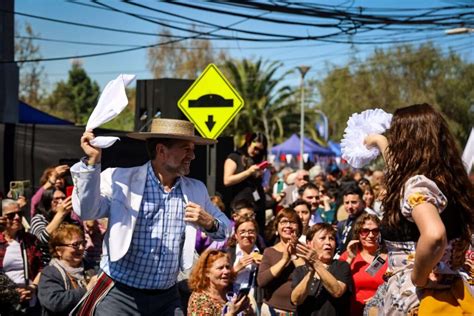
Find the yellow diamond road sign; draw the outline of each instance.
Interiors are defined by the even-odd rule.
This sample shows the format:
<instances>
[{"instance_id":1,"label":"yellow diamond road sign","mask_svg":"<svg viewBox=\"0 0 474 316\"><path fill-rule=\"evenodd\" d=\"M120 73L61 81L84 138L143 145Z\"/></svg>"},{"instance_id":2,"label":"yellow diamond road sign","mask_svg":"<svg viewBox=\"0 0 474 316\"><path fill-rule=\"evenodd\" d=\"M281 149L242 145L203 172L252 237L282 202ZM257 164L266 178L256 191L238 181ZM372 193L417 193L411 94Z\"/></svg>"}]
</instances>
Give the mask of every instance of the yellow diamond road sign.
<instances>
[{"instance_id":1,"label":"yellow diamond road sign","mask_svg":"<svg viewBox=\"0 0 474 316\"><path fill-rule=\"evenodd\" d=\"M210 64L192 85L178 102L178 106L188 119L193 122L199 132L203 137L216 139L244 105L244 101L224 76L214 64Z\"/></svg>"}]
</instances>

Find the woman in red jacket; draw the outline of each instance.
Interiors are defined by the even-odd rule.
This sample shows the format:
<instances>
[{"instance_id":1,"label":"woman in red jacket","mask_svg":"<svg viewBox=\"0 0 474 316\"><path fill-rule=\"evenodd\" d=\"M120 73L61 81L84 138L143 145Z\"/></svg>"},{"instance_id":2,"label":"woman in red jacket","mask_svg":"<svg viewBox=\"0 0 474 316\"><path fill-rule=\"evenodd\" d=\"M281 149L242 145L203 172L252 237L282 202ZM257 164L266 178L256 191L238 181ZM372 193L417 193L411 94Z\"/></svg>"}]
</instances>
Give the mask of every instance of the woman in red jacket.
<instances>
[{"instance_id":1,"label":"woman in red jacket","mask_svg":"<svg viewBox=\"0 0 474 316\"><path fill-rule=\"evenodd\" d=\"M355 224L354 231L353 240L349 242L347 249L338 260L345 261L350 264L354 285L355 294L352 298L351 303L351 315L355 316L362 315L365 304L375 293L380 285L384 282L382 278L387 268L387 257L386 253L381 252L380 237L380 231L379 229L380 221L377 216L365 213L359 217ZM368 268L372 265L377 264L377 268Z\"/></svg>"}]
</instances>

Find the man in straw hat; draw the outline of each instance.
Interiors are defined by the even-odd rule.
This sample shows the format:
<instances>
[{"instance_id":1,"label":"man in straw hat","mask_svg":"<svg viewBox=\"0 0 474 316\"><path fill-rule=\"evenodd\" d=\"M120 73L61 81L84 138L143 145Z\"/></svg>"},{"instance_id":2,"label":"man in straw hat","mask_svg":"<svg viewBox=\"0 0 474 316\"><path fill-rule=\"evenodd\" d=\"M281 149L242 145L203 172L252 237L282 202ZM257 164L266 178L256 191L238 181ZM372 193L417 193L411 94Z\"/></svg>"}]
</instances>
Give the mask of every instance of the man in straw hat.
<instances>
[{"instance_id":1,"label":"man in straw hat","mask_svg":"<svg viewBox=\"0 0 474 316\"><path fill-rule=\"evenodd\" d=\"M96 286L79 309L78 315L91 314L95 309L95 315L113 315L117 314L140 315L183 315L176 283L181 264L181 269L189 269L192 264L196 231L196 227L202 228L212 239L224 240L230 232L230 223L226 216L211 203L205 185L200 181L186 177L190 170L190 163L195 158L194 145L214 144L215 140L202 138L194 135L194 125L187 121L157 118L153 120L150 132L129 133L129 137L145 141L150 160L143 166L128 168L110 168L100 173L101 150L91 145L94 135L91 131L86 131L81 138L81 146L87 157L72 167L71 171L74 181L73 203L74 211L84 220L95 219L107 217L109 221L107 233L104 239L103 255L100 266L104 273L100 275Z\"/></svg>"}]
</instances>

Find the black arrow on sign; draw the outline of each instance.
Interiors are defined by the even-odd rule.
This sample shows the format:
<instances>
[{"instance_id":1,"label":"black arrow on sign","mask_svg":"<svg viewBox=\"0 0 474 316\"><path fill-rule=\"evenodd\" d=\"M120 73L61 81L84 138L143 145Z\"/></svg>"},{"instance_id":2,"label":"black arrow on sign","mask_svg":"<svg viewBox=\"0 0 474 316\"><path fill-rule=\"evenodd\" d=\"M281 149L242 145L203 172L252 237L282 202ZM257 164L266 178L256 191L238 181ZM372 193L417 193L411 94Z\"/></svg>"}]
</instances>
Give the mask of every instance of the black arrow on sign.
<instances>
[{"instance_id":1,"label":"black arrow on sign","mask_svg":"<svg viewBox=\"0 0 474 316\"><path fill-rule=\"evenodd\" d=\"M210 132L213 128L216 122L213 119L213 115L208 115L208 120L205 122Z\"/></svg>"}]
</instances>

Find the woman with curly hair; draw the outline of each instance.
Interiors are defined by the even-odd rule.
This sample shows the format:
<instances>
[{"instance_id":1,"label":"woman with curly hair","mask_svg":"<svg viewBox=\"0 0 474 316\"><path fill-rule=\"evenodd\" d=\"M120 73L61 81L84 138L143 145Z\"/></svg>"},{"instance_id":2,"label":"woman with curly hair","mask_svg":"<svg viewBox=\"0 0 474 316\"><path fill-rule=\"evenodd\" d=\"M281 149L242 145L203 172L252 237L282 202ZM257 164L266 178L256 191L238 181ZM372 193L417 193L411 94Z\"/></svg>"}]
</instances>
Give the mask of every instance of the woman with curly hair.
<instances>
[{"instance_id":1,"label":"woman with curly hair","mask_svg":"<svg viewBox=\"0 0 474 316\"><path fill-rule=\"evenodd\" d=\"M249 298L245 295L234 295L228 299L227 293L231 291L234 275L230 261L229 255L224 251L210 249L202 253L197 263L191 273L188 283L192 292L187 308L188 315L197 316L221 316L219 315L234 316L243 311L243 315L253 315L253 311L249 306Z\"/></svg>"},{"instance_id":2,"label":"woman with curly hair","mask_svg":"<svg viewBox=\"0 0 474 316\"><path fill-rule=\"evenodd\" d=\"M469 280L464 280L459 271L464 262L464 254L469 245L474 224L474 190L465 171L457 145L442 115L428 104L417 104L395 110L387 137L380 135L368 135L364 141L368 147L377 146L383 154L386 162L386 185L387 195L383 202L384 216L382 223L382 236L386 243L389 255L388 279L379 289L375 297L367 306L379 306L379 314L390 315L404 315L416 313L420 315L462 315L474 313L474 301L468 287Z\"/></svg>"}]
</instances>

